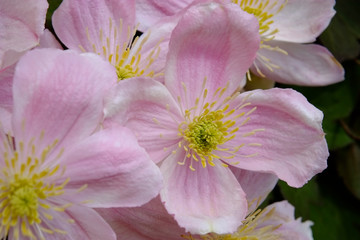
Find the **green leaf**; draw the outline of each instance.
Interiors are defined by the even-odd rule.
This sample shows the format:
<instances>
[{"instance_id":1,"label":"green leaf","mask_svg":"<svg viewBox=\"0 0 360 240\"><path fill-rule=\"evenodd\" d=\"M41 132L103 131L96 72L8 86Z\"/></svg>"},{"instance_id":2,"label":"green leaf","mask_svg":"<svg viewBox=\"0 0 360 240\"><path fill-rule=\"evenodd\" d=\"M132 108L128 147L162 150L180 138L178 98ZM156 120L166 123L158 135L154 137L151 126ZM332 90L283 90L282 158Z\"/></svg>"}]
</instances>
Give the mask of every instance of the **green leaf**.
<instances>
[{"instance_id":1,"label":"green leaf","mask_svg":"<svg viewBox=\"0 0 360 240\"><path fill-rule=\"evenodd\" d=\"M326 30L319 37L324 46L327 47L330 52L340 61L342 61L355 58L359 55L360 51L360 45L357 37L348 27L344 22L340 15L337 14L332 20L330 24Z\"/></svg>"},{"instance_id":2,"label":"green leaf","mask_svg":"<svg viewBox=\"0 0 360 240\"><path fill-rule=\"evenodd\" d=\"M54 11L58 8L62 1L63 0L48 0L49 6L46 17L46 21L45 25L47 29L48 29L54 33L52 25L52 16Z\"/></svg>"},{"instance_id":3,"label":"green leaf","mask_svg":"<svg viewBox=\"0 0 360 240\"><path fill-rule=\"evenodd\" d=\"M329 149L334 150L342 148L352 143L353 141L344 130L339 121L331 119L328 119L326 115L323 122L323 129L326 135L325 135Z\"/></svg>"},{"instance_id":4,"label":"green leaf","mask_svg":"<svg viewBox=\"0 0 360 240\"><path fill-rule=\"evenodd\" d=\"M360 218L360 212L354 210L354 205L351 201L344 199L343 191L340 186L326 180L325 184L319 184L317 180L313 179L300 189L295 189L290 187L285 183L281 181L279 183L280 190L284 197L286 199L295 206L296 216L301 217L305 220L310 220L314 222L314 226L312 227L313 235L315 240L328 240L351 239L358 239L359 233L358 219Z\"/></svg>"},{"instance_id":5,"label":"green leaf","mask_svg":"<svg viewBox=\"0 0 360 240\"><path fill-rule=\"evenodd\" d=\"M53 12L57 9L60 4L61 4L62 0L48 0L49 7L47 12L47 16L46 17L47 21L51 21L51 19Z\"/></svg>"},{"instance_id":6,"label":"green leaf","mask_svg":"<svg viewBox=\"0 0 360 240\"><path fill-rule=\"evenodd\" d=\"M348 29L358 38L360 38L360 16L359 11L360 13L360 8L359 1L357 0L337 0L336 3L335 8L337 11L337 13Z\"/></svg>"},{"instance_id":7,"label":"green leaf","mask_svg":"<svg viewBox=\"0 0 360 240\"><path fill-rule=\"evenodd\" d=\"M352 194L360 200L360 146L354 143L345 149L336 153L338 159L337 163L338 169L340 175L343 179L345 184Z\"/></svg>"}]
</instances>

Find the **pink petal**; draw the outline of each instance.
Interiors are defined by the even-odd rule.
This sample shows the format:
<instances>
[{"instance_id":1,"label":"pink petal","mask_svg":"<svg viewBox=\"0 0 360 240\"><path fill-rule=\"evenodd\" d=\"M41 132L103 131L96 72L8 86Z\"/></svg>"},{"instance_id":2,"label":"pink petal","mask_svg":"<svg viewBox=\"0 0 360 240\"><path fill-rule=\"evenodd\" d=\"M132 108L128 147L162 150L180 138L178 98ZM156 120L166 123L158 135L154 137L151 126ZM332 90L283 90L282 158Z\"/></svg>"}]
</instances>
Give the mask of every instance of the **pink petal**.
<instances>
[{"instance_id":1,"label":"pink petal","mask_svg":"<svg viewBox=\"0 0 360 240\"><path fill-rule=\"evenodd\" d=\"M300 187L304 184L316 174L324 170L327 166L327 158L329 154L323 131L321 126L323 113L307 102L306 98L296 91L289 89L279 89L275 88L267 90L257 90L244 93L239 96L233 104L238 106L245 96L251 105L243 107L241 111L246 113L256 107L256 110L248 115L249 119L247 122L246 117L241 118L236 124L239 128L235 138L224 145L224 148L238 146L245 144L239 150L235 159L227 161L237 167L248 170L273 173L293 187Z\"/></svg>"},{"instance_id":2,"label":"pink petal","mask_svg":"<svg viewBox=\"0 0 360 240\"><path fill-rule=\"evenodd\" d=\"M21 0L2 0L0 3L0 70L15 63L22 54L27 50L31 49L39 43L39 38L43 31L48 3L44 0L31 0L24 2Z\"/></svg>"},{"instance_id":3,"label":"pink petal","mask_svg":"<svg viewBox=\"0 0 360 240\"><path fill-rule=\"evenodd\" d=\"M183 165L177 164L186 158L185 151L178 150L176 154L170 155L162 164L160 168L164 178L164 188L160 193L161 199L164 203L167 210L170 214L174 214L174 217L180 226L191 233L202 234L213 232L221 234L235 231L247 214L247 202L243 191L237 180L229 169L223 166L218 162L214 160L215 166L213 167L209 166L203 169L200 163L193 161L193 166L196 170L192 172L189 168L189 160Z\"/></svg>"},{"instance_id":4,"label":"pink petal","mask_svg":"<svg viewBox=\"0 0 360 240\"><path fill-rule=\"evenodd\" d=\"M63 49L61 45L56 39L54 35L47 29L46 28L40 38L39 48L52 48Z\"/></svg>"},{"instance_id":5,"label":"pink petal","mask_svg":"<svg viewBox=\"0 0 360 240\"><path fill-rule=\"evenodd\" d=\"M303 43L314 42L320 34L328 25L335 12L333 8L335 4L335 0L324 0L320 1L316 0L309 0L305 1L301 0L288 0L284 8L278 13L273 16L272 20L274 21L271 28L280 30L275 35L275 40L292 42Z\"/></svg>"},{"instance_id":6,"label":"pink petal","mask_svg":"<svg viewBox=\"0 0 360 240\"><path fill-rule=\"evenodd\" d=\"M224 96L227 96L235 91L240 85L245 83L243 77L246 72L252 63L259 45L258 23L255 17L243 11L239 8L234 8L234 4L227 4L221 5L217 3L211 3L207 4L200 4L190 8L184 15L177 26L174 30L169 45L169 51L165 73L165 84L175 98L180 96L185 109L191 108L195 103L195 99L201 96L205 88L208 90L207 99L211 98L218 87L224 87L228 81L230 83ZM207 79L206 84L202 85L205 78Z\"/></svg>"},{"instance_id":7,"label":"pink petal","mask_svg":"<svg viewBox=\"0 0 360 240\"><path fill-rule=\"evenodd\" d=\"M70 177L71 180L67 186L70 189L77 189L86 184L86 188L78 194L78 198L85 200L90 200L89 206L96 207L130 207L142 205L147 202L158 194L162 185L162 177L159 168L153 163L144 149L139 146L135 137L131 131L125 128L110 128L100 131L68 150L59 162L67 168L65 178Z\"/></svg>"},{"instance_id":8,"label":"pink petal","mask_svg":"<svg viewBox=\"0 0 360 240\"><path fill-rule=\"evenodd\" d=\"M103 97L107 90L117 81L117 77L111 65L94 54L84 54L80 55L74 52L55 49L39 49L28 52L18 63L15 71L13 92L14 100L14 106L13 125L16 137L18 141L22 141L26 144L34 137L36 141L41 138L38 143L34 142L41 150L45 147L52 144L56 138L59 142L57 146L70 144L90 135L96 128L102 119L103 115Z\"/></svg>"},{"instance_id":9,"label":"pink petal","mask_svg":"<svg viewBox=\"0 0 360 240\"><path fill-rule=\"evenodd\" d=\"M2 107L0 107L0 129L1 133L2 131L7 134L11 134L12 133L11 124L11 112L10 112L6 109Z\"/></svg>"},{"instance_id":10,"label":"pink petal","mask_svg":"<svg viewBox=\"0 0 360 240\"><path fill-rule=\"evenodd\" d=\"M311 221L301 222L301 217L295 220L294 216L295 214L295 210L293 206L286 201L280 201L282 202L277 202L270 205L266 207L263 211L262 216L263 220L259 227L264 227L268 225L276 226L280 225L273 234L280 234L282 239L287 240L291 240L295 239L300 240L313 240L311 228L313 224ZM271 215L267 214L271 209L275 209Z\"/></svg>"},{"instance_id":11,"label":"pink petal","mask_svg":"<svg viewBox=\"0 0 360 240\"><path fill-rule=\"evenodd\" d=\"M8 134L12 132L11 121L11 117L13 106L12 88L14 72L16 64L14 64L0 71L0 131L4 131L7 135Z\"/></svg>"},{"instance_id":12,"label":"pink petal","mask_svg":"<svg viewBox=\"0 0 360 240\"><path fill-rule=\"evenodd\" d=\"M12 89L14 73L16 64L14 64L0 71L0 107L2 107L6 109L11 112L12 112L13 104Z\"/></svg>"},{"instance_id":13,"label":"pink petal","mask_svg":"<svg viewBox=\"0 0 360 240\"><path fill-rule=\"evenodd\" d=\"M181 16L179 15L170 17L166 17L146 31L142 35L135 44L132 45L129 57L129 62L133 56L140 52L142 61L139 62L139 68L143 69L147 68L149 61L143 61L149 58L153 59L151 64L149 68L144 72L143 76L146 76L152 71L154 75L153 78L162 82L164 82L164 70L166 61L166 57L168 52L168 46L171 34L173 30L177 24Z\"/></svg>"},{"instance_id":14,"label":"pink petal","mask_svg":"<svg viewBox=\"0 0 360 240\"><path fill-rule=\"evenodd\" d=\"M64 239L77 239L86 240L111 239L115 240L116 236L113 230L98 213L94 210L90 208L79 205L75 205L65 210L65 214L67 219L62 218L62 219L55 216L51 223L57 228L66 231L67 233L66 235L58 234L48 234L44 233L45 239L53 240ZM70 223L66 220L73 219L75 223Z\"/></svg>"},{"instance_id":15,"label":"pink petal","mask_svg":"<svg viewBox=\"0 0 360 240\"><path fill-rule=\"evenodd\" d=\"M52 22L56 33L60 39L68 48L80 50L79 45L86 51L91 52L96 52L107 58L111 53L115 59L117 45L121 48L128 43L128 27L133 28L135 24L135 1L131 0L126 1L110 0L95 0L91 1L83 0L64 0L59 7L54 13ZM104 47L107 50L105 55L103 51Z\"/></svg>"},{"instance_id":16,"label":"pink petal","mask_svg":"<svg viewBox=\"0 0 360 240\"><path fill-rule=\"evenodd\" d=\"M249 208L248 212L251 212L257 209L258 206L265 200L267 196L273 189L278 181L278 179L275 175L268 173L264 173L244 170L231 166L229 167L239 182L246 195L249 204Z\"/></svg>"},{"instance_id":17,"label":"pink petal","mask_svg":"<svg viewBox=\"0 0 360 240\"><path fill-rule=\"evenodd\" d=\"M152 200L148 203L140 207L130 208L124 208L96 209L101 216L108 222L117 234L118 239L137 240L156 240L160 239L173 240L178 240L182 239L180 236L185 234L184 229L180 228L172 216L168 214L159 197Z\"/></svg>"},{"instance_id":18,"label":"pink petal","mask_svg":"<svg viewBox=\"0 0 360 240\"><path fill-rule=\"evenodd\" d=\"M178 133L178 126L182 120L181 114L176 103L164 85L156 81L149 78L134 78L122 80L107 97L105 111L105 127L114 123L121 124L133 130L141 146L147 150L153 161L158 162L162 160L171 153L172 148L177 148L177 144L180 140ZM169 148L165 152L164 148Z\"/></svg>"},{"instance_id":19,"label":"pink petal","mask_svg":"<svg viewBox=\"0 0 360 240\"><path fill-rule=\"evenodd\" d=\"M344 80L344 70L340 63L335 58L325 47L314 44L305 44L289 43L277 41L271 41L266 43L273 47L278 47L287 52L287 55L276 51L269 50L264 48L259 51L256 63L267 78L283 83L308 86L323 86L339 82ZM269 59L275 65L279 66L279 68L274 68L272 72L263 64L259 60L259 54ZM252 67L253 73L257 73L254 67Z\"/></svg>"},{"instance_id":20,"label":"pink petal","mask_svg":"<svg viewBox=\"0 0 360 240\"><path fill-rule=\"evenodd\" d=\"M167 16L171 16L175 14L190 4L194 0L183 0L181 1L175 0L159 1L153 0L136 0L136 14L137 20L140 24L139 30L144 31L151 27L158 21L163 18Z\"/></svg>"}]
</instances>

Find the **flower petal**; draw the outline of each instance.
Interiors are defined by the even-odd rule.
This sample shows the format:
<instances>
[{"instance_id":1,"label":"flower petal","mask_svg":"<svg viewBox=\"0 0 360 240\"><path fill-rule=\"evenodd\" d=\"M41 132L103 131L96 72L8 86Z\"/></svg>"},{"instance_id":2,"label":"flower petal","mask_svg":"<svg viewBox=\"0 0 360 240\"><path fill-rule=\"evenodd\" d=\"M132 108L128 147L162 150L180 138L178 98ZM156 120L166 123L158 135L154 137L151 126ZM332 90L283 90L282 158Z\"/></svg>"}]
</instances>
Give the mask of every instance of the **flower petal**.
<instances>
[{"instance_id":1,"label":"flower petal","mask_svg":"<svg viewBox=\"0 0 360 240\"><path fill-rule=\"evenodd\" d=\"M125 126L133 130L138 139L140 145L146 149L153 161L158 162L162 160L171 153L173 146L179 142L178 130L178 126L182 120L181 114L176 103L164 85L156 81L149 78L135 78L122 80L109 95L106 101L105 112L105 126L112 125L114 122ZM166 152L163 148L169 148Z\"/></svg>"},{"instance_id":2,"label":"flower petal","mask_svg":"<svg viewBox=\"0 0 360 240\"><path fill-rule=\"evenodd\" d=\"M103 100L105 92L117 81L117 77L111 65L94 54L80 54L70 51L63 51L56 49L38 49L29 52L21 58L16 67L13 86L14 105L13 126L15 135L18 141L23 141L26 145L33 138L39 139L39 143L34 142L36 146L42 150L47 146L52 144L56 138L58 141L57 147L68 145L90 135L98 126L103 116Z\"/></svg>"},{"instance_id":3,"label":"flower petal","mask_svg":"<svg viewBox=\"0 0 360 240\"><path fill-rule=\"evenodd\" d=\"M289 84L308 86L323 86L339 82L344 80L344 70L340 63L335 58L325 47L314 44L305 44L289 43L277 41L270 41L266 43L272 47L278 47L287 52L287 54L263 48L264 49L259 50L257 58L255 62L266 77L277 82ZM270 60L270 63L277 65L280 68L273 68L273 71L269 70L264 64L259 61L260 55ZM256 74L257 72L253 66L251 71Z\"/></svg>"},{"instance_id":4,"label":"flower petal","mask_svg":"<svg viewBox=\"0 0 360 240\"><path fill-rule=\"evenodd\" d=\"M61 45L52 33L47 29L46 28L40 38L39 48L52 48L63 49L63 47Z\"/></svg>"},{"instance_id":5,"label":"flower petal","mask_svg":"<svg viewBox=\"0 0 360 240\"><path fill-rule=\"evenodd\" d=\"M108 56L112 54L114 59L116 54L116 47L122 48L128 44L128 26L132 30L135 25L135 1L131 0L127 1L109 0L95 0L91 1L83 0L64 0L59 7L54 13L52 22L56 33L60 39L68 48L90 52L96 52L100 54L108 60ZM106 55L105 53L103 49L106 49Z\"/></svg>"},{"instance_id":6,"label":"flower petal","mask_svg":"<svg viewBox=\"0 0 360 240\"><path fill-rule=\"evenodd\" d=\"M243 77L253 61L259 45L258 22L254 16L247 13L238 8L234 8L233 4L226 4L210 3L196 5L190 8L184 15L173 32L169 46L169 50L165 74L165 84L174 97L180 96L185 109L188 109L195 105L195 99L199 97L203 94L204 88L208 90L207 99L211 98L218 87L225 87L228 82L229 85L224 96L227 96L235 91L241 84L245 84ZM206 77L206 84L202 85Z\"/></svg>"},{"instance_id":7,"label":"flower petal","mask_svg":"<svg viewBox=\"0 0 360 240\"><path fill-rule=\"evenodd\" d=\"M312 234L311 227L314 224L310 221L301 222L301 218L295 219L294 217L295 213L295 209L291 204L286 201L280 201L282 202L277 202L270 205L265 208L260 218L262 218L262 221L259 219L261 223L258 227L263 227L271 225L274 226L279 226L274 232L274 234L281 234L281 239L288 240L298 239L299 240L313 240ZM268 213L274 209L271 215Z\"/></svg>"},{"instance_id":8,"label":"flower petal","mask_svg":"<svg viewBox=\"0 0 360 240\"><path fill-rule=\"evenodd\" d=\"M14 73L16 64L14 64L0 71L0 106L6 109L11 112L13 107L13 102L12 89Z\"/></svg>"},{"instance_id":9,"label":"flower petal","mask_svg":"<svg viewBox=\"0 0 360 240\"><path fill-rule=\"evenodd\" d=\"M333 8L335 4L335 0L324 0L320 1L316 0L309 0L305 1L299 0L288 0L287 3L283 9L272 17L273 22L271 28L280 30L275 35L275 40L302 43L314 42L320 34L328 25L335 12Z\"/></svg>"},{"instance_id":10,"label":"flower petal","mask_svg":"<svg viewBox=\"0 0 360 240\"><path fill-rule=\"evenodd\" d=\"M140 30L145 31L149 28L153 26L156 22L165 17L174 15L181 10L190 4L194 0L183 0L181 1L175 0L159 1L153 0L136 0L136 16L137 20L140 24Z\"/></svg>"},{"instance_id":11,"label":"flower petal","mask_svg":"<svg viewBox=\"0 0 360 240\"><path fill-rule=\"evenodd\" d=\"M99 214L110 224L116 233L119 239L136 240L154 240L158 239L175 240L183 239L180 236L185 234L184 229L180 228L174 218L174 217L169 214L164 207L159 197L152 200L143 206L131 208L124 208L96 209Z\"/></svg>"},{"instance_id":12,"label":"flower petal","mask_svg":"<svg viewBox=\"0 0 360 240\"><path fill-rule=\"evenodd\" d=\"M267 196L273 189L278 181L278 178L274 174L268 173L257 172L244 170L231 166L229 167L239 182L246 195L246 197L249 203L249 208L248 212L252 212L265 200Z\"/></svg>"},{"instance_id":13,"label":"flower petal","mask_svg":"<svg viewBox=\"0 0 360 240\"><path fill-rule=\"evenodd\" d=\"M46 239L52 240L65 239L73 239L71 240L81 239L86 240L111 239L115 240L116 236L114 232L109 225L96 211L90 208L79 205L74 205L71 207L66 209L65 214L68 219L62 219L55 216L51 222L56 227L66 232L66 235L62 235L58 233L50 234L44 233ZM71 218L75 222L69 223ZM58 221L62 220L63 222Z\"/></svg>"},{"instance_id":14,"label":"flower petal","mask_svg":"<svg viewBox=\"0 0 360 240\"><path fill-rule=\"evenodd\" d=\"M322 112L306 101L306 98L299 93L291 89L280 89L275 88L267 90L255 90L241 94L232 104L231 109L236 105L243 104L244 97L250 105L242 107L241 111L247 114L235 124L240 128L235 138L227 143L223 148L242 146L236 154L235 159L226 161L237 167L248 170L273 173L293 187L300 187L304 184L316 174L324 170L327 166L328 149L321 125L323 116Z\"/></svg>"},{"instance_id":15,"label":"flower petal","mask_svg":"<svg viewBox=\"0 0 360 240\"><path fill-rule=\"evenodd\" d=\"M68 189L78 189L86 184L86 188L78 193L80 199L86 200L90 200L88 205L92 207L128 207L139 206L147 202L158 194L162 185L162 177L159 168L153 163L144 149L139 146L135 137L129 129L123 128L109 128L100 131L70 149L59 161L67 169L64 178L70 177L70 181L67 186Z\"/></svg>"},{"instance_id":16,"label":"flower petal","mask_svg":"<svg viewBox=\"0 0 360 240\"><path fill-rule=\"evenodd\" d=\"M24 2L21 0L2 0L0 3L0 57L0 70L15 63L24 51L28 50L36 46L39 42L39 38L43 31L48 4L46 0L31 0Z\"/></svg>"},{"instance_id":17,"label":"flower petal","mask_svg":"<svg viewBox=\"0 0 360 240\"><path fill-rule=\"evenodd\" d=\"M237 180L229 169L223 166L216 159L214 167L210 166L203 168L199 162L192 161L192 165L196 171L189 170L189 164L190 160L186 161L184 165L177 164L187 158L184 151L178 150L176 154L170 155L162 164L160 168L164 178L164 188L160 193L161 199L164 203L167 210L170 214L174 214L174 217L180 226L191 233L202 234L213 232L221 234L235 231L247 214L247 202L243 191Z\"/></svg>"},{"instance_id":18,"label":"flower petal","mask_svg":"<svg viewBox=\"0 0 360 240\"><path fill-rule=\"evenodd\" d=\"M134 42L129 53L128 61L131 61L132 56L136 56L137 53L141 53L141 57L142 61L139 62L139 69L145 69L145 70L142 76L149 76L152 72L153 78L159 81L164 82L164 75L166 59L170 37L173 30L177 24L180 18L180 14L175 16L167 17L163 19L143 33L138 40ZM151 61L144 61L144 59L148 59Z\"/></svg>"}]
</instances>

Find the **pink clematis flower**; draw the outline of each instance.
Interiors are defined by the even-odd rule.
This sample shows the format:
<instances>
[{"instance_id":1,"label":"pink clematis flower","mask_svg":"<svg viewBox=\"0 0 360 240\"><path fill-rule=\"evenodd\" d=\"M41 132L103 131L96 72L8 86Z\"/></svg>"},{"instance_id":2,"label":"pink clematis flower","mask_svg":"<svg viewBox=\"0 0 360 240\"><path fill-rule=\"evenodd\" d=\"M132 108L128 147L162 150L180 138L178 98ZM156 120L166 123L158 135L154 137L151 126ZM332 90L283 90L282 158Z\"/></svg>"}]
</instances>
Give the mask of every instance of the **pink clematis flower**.
<instances>
[{"instance_id":1,"label":"pink clematis flower","mask_svg":"<svg viewBox=\"0 0 360 240\"><path fill-rule=\"evenodd\" d=\"M30 0L25 3L20 0L2 0L0 3L0 70L1 70L13 64L28 50L39 44L40 37L43 31L48 4L46 0Z\"/></svg>"},{"instance_id":2,"label":"pink clematis flower","mask_svg":"<svg viewBox=\"0 0 360 240\"><path fill-rule=\"evenodd\" d=\"M158 168L150 159L144 149L139 146L135 137L127 128L117 127L95 132L103 116L103 98L108 89L116 82L117 78L110 65L94 54L79 54L69 51L50 49L32 50L22 57L16 67L13 86L14 108L12 118L12 128L13 138L0 128L0 203L0 238L19 239L116 239L115 235L108 225L91 207L103 207L140 206L156 196L161 186L161 174Z\"/></svg>"},{"instance_id":3,"label":"pink clematis flower","mask_svg":"<svg viewBox=\"0 0 360 240\"><path fill-rule=\"evenodd\" d=\"M177 17L167 19L145 32L139 37L135 37L137 29L135 21L135 0L122 1L114 0L107 1L103 0L64 0L57 10L53 13L53 25L57 35L66 46L71 49L84 52L95 52L111 63L115 67L119 80L139 76L147 76L162 80L167 50L168 39L173 28L177 21Z\"/></svg>"},{"instance_id":4,"label":"pink clematis flower","mask_svg":"<svg viewBox=\"0 0 360 240\"><path fill-rule=\"evenodd\" d=\"M221 234L235 231L247 214L247 201L242 187L235 176L242 173L232 172L240 169L273 174L295 187L300 187L316 174L326 168L328 151L321 125L323 115L300 94L290 89L273 89L265 91L259 90L239 94L238 89L248 68L252 64L259 46L258 24L255 17L230 4L211 3L194 6L188 10L173 31L169 46L164 85L151 79L137 78L122 81L107 98L105 126L122 124L132 129L138 138L140 145L146 149L154 161L159 164L165 183L160 195L166 209L186 231L203 234L213 232Z\"/></svg>"},{"instance_id":5,"label":"pink clematis flower","mask_svg":"<svg viewBox=\"0 0 360 240\"><path fill-rule=\"evenodd\" d=\"M245 11L255 16L258 20L260 27L259 32L261 36L261 44L255 60L251 68L251 72L263 78L282 83L309 86L321 86L336 83L344 79L344 71L341 65L326 48L316 44L312 44L321 33L328 25L335 12L333 8L336 0L325 0L321 1L313 0L306 1L298 0L256 0L252 1L246 0L219 0L223 2L232 2ZM147 29L152 24L163 17L172 15L176 13L193 2L193 0L171 1L137 0L137 17L143 29ZM197 0L197 2L209 2L209 0Z\"/></svg>"},{"instance_id":6,"label":"pink clematis flower","mask_svg":"<svg viewBox=\"0 0 360 240\"><path fill-rule=\"evenodd\" d=\"M174 219L166 210L163 206L159 198L155 198L148 203L140 207L133 208L105 209L97 209L100 214L112 227L116 233L119 239L122 238L129 240L156 240L160 239L173 240L224 240L247 239L273 240L277 239L288 240L312 240L311 221L302 222L300 218L294 219L294 207L286 201L277 202L266 207L262 211L259 209L250 213L234 233L221 235L212 233L204 235L191 235L178 225Z\"/></svg>"}]
</instances>

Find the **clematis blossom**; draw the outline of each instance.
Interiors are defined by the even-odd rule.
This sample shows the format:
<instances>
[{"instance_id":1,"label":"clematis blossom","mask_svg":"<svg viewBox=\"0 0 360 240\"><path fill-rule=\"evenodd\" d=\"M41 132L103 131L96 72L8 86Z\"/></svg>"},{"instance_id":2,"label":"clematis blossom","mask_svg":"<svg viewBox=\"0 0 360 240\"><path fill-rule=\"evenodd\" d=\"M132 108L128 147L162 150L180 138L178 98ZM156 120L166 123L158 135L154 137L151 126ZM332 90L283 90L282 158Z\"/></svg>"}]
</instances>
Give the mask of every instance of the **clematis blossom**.
<instances>
[{"instance_id":1,"label":"clematis blossom","mask_svg":"<svg viewBox=\"0 0 360 240\"><path fill-rule=\"evenodd\" d=\"M220 2L231 2L247 12L254 15L258 20L260 26L259 31L261 38L261 44L254 62L251 68L251 73L263 78L281 83L308 86L321 86L336 83L344 79L344 71L341 65L325 47L316 44L312 44L321 33L328 25L335 12L333 8L335 4L335 0L325 0L321 1L313 0L306 1L298 0L258 0L254 1L244 0L220 0ZM159 19L165 16L170 16L177 13L182 9L192 3L194 0L169 1L139 0L136 2L137 12L137 17L143 29L146 29ZM209 2L209 0L197 0L194 2Z\"/></svg>"},{"instance_id":2,"label":"clematis blossom","mask_svg":"<svg viewBox=\"0 0 360 240\"><path fill-rule=\"evenodd\" d=\"M14 108L11 120L12 125L11 136L0 127L0 166L2 170L0 174L0 239L19 239L117 239L111 228L92 208L97 207L124 207L139 206L157 195L162 181L159 169L150 159L144 149L139 146L135 137L131 131L123 127L117 127L96 131L103 116L103 97L117 80L116 74L112 70L112 66L93 54L78 54L74 52L54 49L41 49L28 52L19 61L15 70L13 89Z\"/></svg>"},{"instance_id":3,"label":"clematis blossom","mask_svg":"<svg viewBox=\"0 0 360 240\"><path fill-rule=\"evenodd\" d=\"M255 17L230 4L209 3L193 6L185 13L174 30L169 45L169 52L165 69L165 84L146 78L135 78L123 81L107 96L104 125L108 127L118 124L131 128L135 133L140 143L159 166L164 178L164 186L160 193L161 199L166 209L185 230L192 233L203 234L214 232L220 234L234 232L246 216L248 207L244 190L238 180L242 170L272 174L285 181L291 186L299 187L306 183L311 177L325 169L328 151L321 125L323 115L300 94L290 89L256 90L240 94L237 87L242 84L246 72L253 62L259 46L258 24Z\"/></svg>"},{"instance_id":4,"label":"clematis blossom","mask_svg":"<svg viewBox=\"0 0 360 240\"><path fill-rule=\"evenodd\" d=\"M103 0L64 0L56 11L54 12L52 22L57 35L60 39L68 48L81 52L93 52L98 54L113 65L120 80L137 76L146 76L155 78L161 81L163 78L164 63L167 51L168 40L171 32L177 21L178 17L166 19L147 31L143 33L140 37L136 37L137 25L135 21L135 0L122 1L114 0L107 1Z\"/></svg>"},{"instance_id":5,"label":"clematis blossom","mask_svg":"<svg viewBox=\"0 0 360 240\"><path fill-rule=\"evenodd\" d=\"M163 206L159 198L155 198L148 203L140 207L133 208L105 209L99 209L97 210L104 219L110 224L117 234L118 238L124 238L130 240L156 240L160 239L175 240L221 240L250 239L273 240L277 239L288 240L313 240L311 227L314 224L310 221L302 222L301 218L294 219L294 207L286 201L277 202L270 205L262 210L258 209L250 212L243 222L234 233L228 234L217 234L211 233L204 235L190 234L178 225L174 219L166 210Z\"/></svg>"}]
</instances>

